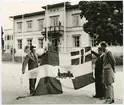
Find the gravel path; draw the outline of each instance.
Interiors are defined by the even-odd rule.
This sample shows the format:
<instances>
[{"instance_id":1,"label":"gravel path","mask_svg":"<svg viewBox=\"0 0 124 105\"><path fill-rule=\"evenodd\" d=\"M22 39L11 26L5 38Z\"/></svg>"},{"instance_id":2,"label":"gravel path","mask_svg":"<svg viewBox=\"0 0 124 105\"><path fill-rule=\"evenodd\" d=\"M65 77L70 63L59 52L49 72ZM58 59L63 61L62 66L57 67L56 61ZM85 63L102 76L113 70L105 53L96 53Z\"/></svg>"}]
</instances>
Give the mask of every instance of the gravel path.
<instances>
[{"instance_id":1,"label":"gravel path","mask_svg":"<svg viewBox=\"0 0 124 105\"><path fill-rule=\"evenodd\" d=\"M94 83L83 88L72 92L72 91L67 92L63 94L55 95L47 95L37 96L22 98L18 100L15 99L19 96L28 95L28 79L24 78L23 85L22 87L20 80L21 72L21 66L20 64L4 63L2 65L2 103L5 104L40 104L100 104L104 103L104 99L102 102L101 100L92 98L92 97L94 94ZM115 75L116 79L116 82L114 83L115 97L115 104L121 104L123 103L122 98L123 100L122 81L122 77L123 75L122 68L123 70L122 66L118 66L120 67L116 67L117 71Z\"/></svg>"}]
</instances>

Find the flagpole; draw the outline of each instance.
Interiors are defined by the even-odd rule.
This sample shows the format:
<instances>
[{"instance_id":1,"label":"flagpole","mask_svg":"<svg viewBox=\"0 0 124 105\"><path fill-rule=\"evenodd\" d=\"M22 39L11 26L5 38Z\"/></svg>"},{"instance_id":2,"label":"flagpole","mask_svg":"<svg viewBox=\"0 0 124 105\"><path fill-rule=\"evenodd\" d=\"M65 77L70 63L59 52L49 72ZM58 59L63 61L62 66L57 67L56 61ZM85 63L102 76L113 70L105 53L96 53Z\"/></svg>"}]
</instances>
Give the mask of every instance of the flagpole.
<instances>
[{"instance_id":1,"label":"flagpole","mask_svg":"<svg viewBox=\"0 0 124 105\"><path fill-rule=\"evenodd\" d=\"M64 52L66 52L66 46L67 48L66 43L66 3L64 1Z\"/></svg>"},{"instance_id":2,"label":"flagpole","mask_svg":"<svg viewBox=\"0 0 124 105\"><path fill-rule=\"evenodd\" d=\"M23 45L24 39L24 35L23 31L24 27L24 14L22 14L22 63L23 61L23 50L24 46Z\"/></svg>"},{"instance_id":3,"label":"flagpole","mask_svg":"<svg viewBox=\"0 0 124 105\"><path fill-rule=\"evenodd\" d=\"M15 43L15 27L14 20L14 16L13 19L13 45L12 49L13 47L12 52L12 56L13 54L12 59L14 63L14 55Z\"/></svg>"},{"instance_id":4,"label":"flagpole","mask_svg":"<svg viewBox=\"0 0 124 105\"><path fill-rule=\"evenodd\" d=\"M49 5L46 5L46 9L45 16L46 14L45 18L46 17L45 23L46 21L46 42L48 38L48 21L47 17L48 11L47 12L48 6Z\"/></svg>"}]
</instances>

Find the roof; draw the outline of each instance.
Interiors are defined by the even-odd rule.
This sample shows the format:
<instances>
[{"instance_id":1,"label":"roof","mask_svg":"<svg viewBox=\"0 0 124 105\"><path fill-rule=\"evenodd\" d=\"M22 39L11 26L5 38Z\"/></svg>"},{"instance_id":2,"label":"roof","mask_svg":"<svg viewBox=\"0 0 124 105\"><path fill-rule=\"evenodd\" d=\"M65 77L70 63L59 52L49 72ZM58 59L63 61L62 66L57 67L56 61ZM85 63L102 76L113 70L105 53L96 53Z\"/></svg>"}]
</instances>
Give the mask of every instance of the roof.
<instances>
[{"instance_id":1,"label":"roof","mask_svg":"<svg viewBox=\"0 0 124 105\"><path fill-rule=\"evenodd\" d=\"M63 7L64 6L64 2L55 4L49 5L47 5L47 8L50 9L58 7ZM70 5L72 4L69 2L65 2L66 7L67 11L69 9L73 9L78 8L78 4L74 5ZM46 6L41 7L44 9L46 9Z\"/></svg>"},{"instance_id":2,"label":"roof","mask_svg":"<svg viewBox=\"0 0 124 105\"><path fill-rule=\"evenodd\" d=\"M15 19L19 18L22 18L22 16L27 17L39 15L41 15L45 14L45 11L37 11L39 12L35 12L24 14L12 16L9 17L11 18L15 18L13 19L17 18Z\"/></svg>"},{"instance_id":3,"label":"roof","mask_svg":"<svg viewBox=\"0 0 124 105\"><path fill-rule=\"evenodd\" d=\"M52 5L42 6L43 9L46 9L46 7L49 9L53 8L60 7L64 6L64 2L61 3L53 4ZM65 2L66 6L70 5L70 2Z\"/></svg>"},{"instance_id":4,"label":"roof","mask_svg":"<svg viewBox=\"0 0 124 105\"><path fill-rule=\"evenodd\" d=\"M74 5L71 5L66 7L67 10L73 9L77 9L78 8L78 4Z\"/></svg>"},{"instance_id":5,"label":"roof","mask_svg":"<svg viewBox=\"0 0 124 105\"><path fill-rule=\"evenodd\" d=\"M22 16L25 17L27 17L39 15L44 15L45 13L45 11L37 11L39 12L34 12L30 13L17 15L13 16L10 16L10 18L19 19L17 18L22 18ZM74 5L71 5L70 2L65 2L66 8L66 10L77 9L78 8L78 4ZM64 6L64 2L55 4L49 5L47 5L48 10L49 9L59 7L63 7ZM44 9L46 9L46 6L41 7Z\"/></svg>"},{"instance_id":6,"label":"roof","mask_svg":"<svg viewBox=\"0 0 124 105\"><path fill-rule=\"evenodd\" d=\"M7 30L14 30L11 28L12 29L8 28L10 29L4 29L4 31Z\"/></svg>"}]
</instances>

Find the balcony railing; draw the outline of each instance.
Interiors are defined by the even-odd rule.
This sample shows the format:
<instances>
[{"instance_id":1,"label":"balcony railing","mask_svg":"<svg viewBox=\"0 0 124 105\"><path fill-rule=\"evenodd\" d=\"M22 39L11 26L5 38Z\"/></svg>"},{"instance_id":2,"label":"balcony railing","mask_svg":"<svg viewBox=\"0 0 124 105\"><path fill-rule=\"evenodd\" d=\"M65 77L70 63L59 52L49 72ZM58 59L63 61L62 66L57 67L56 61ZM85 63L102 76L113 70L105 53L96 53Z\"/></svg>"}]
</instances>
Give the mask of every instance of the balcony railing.
<instances>
[{"instance_id":1,"label":"balcony railing","mask_svg":"<svg viewBox=\"0 0 124 105\"><path fill-rule=\"evenodd\" d=\"M48 29L48 31L64 31L64 26L49 26ZM78 31L83 30L82 26L76 26L74 27L66 27L66 30L69 31ZM45 31L45 27L43 27L42 30L43 33Z\"/></svg>"},{"instance_id":2,"label":"balcony railing","mask_svg":"<svg viewBox=\"0 0 124 105\"><path fill-rule=\"evenodd\" d=\"M54 32L53 31L59 32L60 30L60 32L64 31L64 26L50 26L46 29L50 32ZM45 28L46 27L42 28L42 32L45 32Z\"/></svg>"}]
</instances>

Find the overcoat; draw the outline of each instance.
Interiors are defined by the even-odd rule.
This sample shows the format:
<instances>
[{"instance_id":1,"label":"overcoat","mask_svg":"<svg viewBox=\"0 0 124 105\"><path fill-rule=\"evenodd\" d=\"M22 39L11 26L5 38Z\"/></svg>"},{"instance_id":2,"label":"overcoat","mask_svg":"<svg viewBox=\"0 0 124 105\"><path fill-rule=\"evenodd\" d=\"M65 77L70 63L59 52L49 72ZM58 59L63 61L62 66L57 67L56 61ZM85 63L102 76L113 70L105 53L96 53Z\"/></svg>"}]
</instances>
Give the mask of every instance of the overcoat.
<instances>
[{"instance_id":1,"label":"overcoat","mask_svg":"<svg viewBox=\"0 0 124 105\"><path fill-rule=\"evenodd\" d=\"M106 51L103 58L103 77L104 75L103 79L103 83L106 84L110 84L114 83L114 76L115 62L116 64L114 57L111 52L112 51Z\"/></svg>"}]
</instances>

